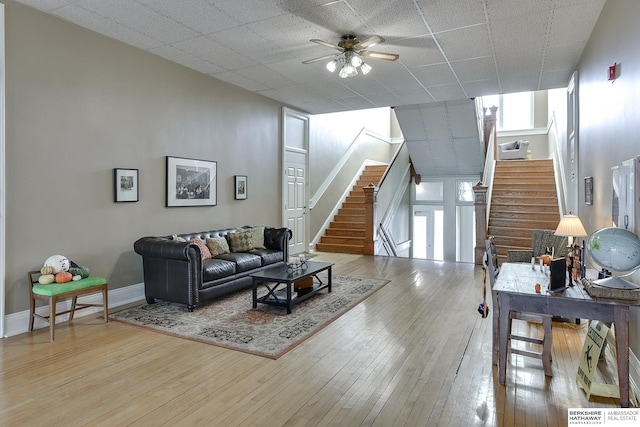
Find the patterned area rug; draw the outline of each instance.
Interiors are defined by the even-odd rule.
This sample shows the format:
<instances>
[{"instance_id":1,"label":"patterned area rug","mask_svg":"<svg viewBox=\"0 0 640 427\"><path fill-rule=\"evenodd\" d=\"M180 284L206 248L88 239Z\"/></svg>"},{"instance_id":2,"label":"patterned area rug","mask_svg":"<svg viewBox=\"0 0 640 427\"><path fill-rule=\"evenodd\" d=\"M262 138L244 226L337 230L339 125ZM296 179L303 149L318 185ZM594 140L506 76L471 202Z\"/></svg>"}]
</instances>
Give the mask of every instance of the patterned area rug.
<instances>
[{"instance_id":1,"label":"patterned area rug","mask_svg":"<svg viewBox=\"0 0 640 427\"><path fill-rule=\"evenodd\" d=\"M111 319L147 328L178 337L206 343L274 359L278 358L362 301L389 282L388 280L368 279L334 275L331 294L325 290L293 307L292 314L286 315L286 308L258 304L257 309L252 308L251 289L212 302L198 307L191 313L183 305L159 301L154 304L147 304L123 310L110 315ZM264 293L259 290L258 297ZM323 281L327 279L320 274Z\"/></svg>"}]
</instances>

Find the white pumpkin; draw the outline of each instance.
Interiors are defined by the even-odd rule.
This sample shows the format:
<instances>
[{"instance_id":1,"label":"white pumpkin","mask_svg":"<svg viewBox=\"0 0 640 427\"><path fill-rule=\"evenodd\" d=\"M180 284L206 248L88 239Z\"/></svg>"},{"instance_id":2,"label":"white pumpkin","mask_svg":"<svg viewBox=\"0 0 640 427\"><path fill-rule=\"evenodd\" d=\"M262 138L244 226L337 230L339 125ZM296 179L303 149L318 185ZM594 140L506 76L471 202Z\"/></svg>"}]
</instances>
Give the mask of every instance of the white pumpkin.
<instances>
[{"instance_id":1,"label":"white pumpkin","mask_svg":"<svg viewBox=\"0 0 640 427\"><path fill-rule=\"evenodd\" d=\"M70 264L69 260L65 256L59 255L54 255L46 259L43 266L50 266L54 269L54 274L61 272L65 272L69 270Z\"/></svg>"},{"instance_id":2,"label":"white pumpkin","mask_svg":"<svg viewBox=\"0 0 640 427\"><path fill-rule=\"evenodd\" d=\"M38 280L40 284L50 284L54 282L55 278L56 277L52 274L44 274L46 275L41 275Z\"/></svg>"}]
</instances>

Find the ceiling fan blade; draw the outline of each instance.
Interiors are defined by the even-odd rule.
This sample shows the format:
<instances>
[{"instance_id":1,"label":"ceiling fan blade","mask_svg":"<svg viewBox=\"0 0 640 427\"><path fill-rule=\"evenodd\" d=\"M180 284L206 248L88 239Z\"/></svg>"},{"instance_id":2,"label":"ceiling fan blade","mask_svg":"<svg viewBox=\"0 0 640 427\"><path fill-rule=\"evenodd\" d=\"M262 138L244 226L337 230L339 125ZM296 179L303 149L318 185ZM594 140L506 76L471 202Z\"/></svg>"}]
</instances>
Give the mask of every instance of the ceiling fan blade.
<instances>
[{"instance_id":1,"label":"ceiling fan blade","mask_svg":"<svg viewBox=\"0 0 640 427\"><path fill-rule=\"evenodd\" d=\"M301 62L304 64L308 64L320 61L327 59L333 58L337 55L334 54L330 54L332 55L327 55L325 56L312 59Z\"/></svg>"},{"instance_id":2,"label":"ceiling fan blade","mask_svg":"<svg viewBox=\"0 0 640 427\"><path fill-rule=\"evenodd\" d=\"M363 57L373 59L378 59L390 61L395 61L399 58L399 54L394 54L381 52L369 51L365 51L361 53L362 58Z\"/></svg>"},{"instance_id":3,"label":"ceiling fan blade","mask_svg":"<svg viewBox=\"0 0 640 427\"><path fill-rule=\"evenodd\" d=\"M386 40L383 37L376 35L369 37L353 46L354 48L359 50L366 49L380 43L382 43Z\"/></svg>"},{"instance_id":4,"label":"ceiling fan blade","mask_svg":"<svg viewBox=\"0 0 640 427\"><path fill-rule=\"evenodd\" d=\"M316 39L311 39L310 41L321 45L335 49L342 51L343 49L343 48L334 44L329 43L322 40Z\"/></svg>"}]
</instances>

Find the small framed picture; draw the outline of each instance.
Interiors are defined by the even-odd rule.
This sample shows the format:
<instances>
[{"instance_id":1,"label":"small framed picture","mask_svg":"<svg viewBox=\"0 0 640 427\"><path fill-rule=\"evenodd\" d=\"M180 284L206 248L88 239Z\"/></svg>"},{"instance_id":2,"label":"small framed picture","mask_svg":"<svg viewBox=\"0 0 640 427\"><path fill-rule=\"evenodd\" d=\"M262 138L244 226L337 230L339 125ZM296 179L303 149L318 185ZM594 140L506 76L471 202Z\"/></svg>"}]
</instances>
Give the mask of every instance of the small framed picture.
<instances>
[{"instance_id":1,"label":"small framed picture","mask_svg":"<svg viewBox=\"0 0 640 427\"><path fill-rule=\"evenodd\" d=\"M212 206L217 205L217 162L213 161L174 157L166 156L166 207Z\"/></svg>"},{"instance_id":2,"label":"small framed picture","mask_svg":"<svg viewBox=\"0 0 640 427\"><path fill-rule=\"evenodd\" d=\"M585 180L585 204L588 205L593 205L593 177L586 177Z\"/></svg>"},{"instance_id":3,"label":"small framed picture","mask_svg":"<svg viewBox=\"0 0 640 427\"><path fill-rule=\"evenodd\" d=\"M241 175L235 175L235 200L243 200L247 199L247 176Z\"/></svg>"},{"instance_id":4,"label":"small framed picture","mask_svg":"<svg viewBox=\"0 0 640 427\"><path fill-rule=\"evenodd\" d=\"M114 168L114 202L139 202L139 173L138 169L128 169Z\"/></svg>"}]
</instances>

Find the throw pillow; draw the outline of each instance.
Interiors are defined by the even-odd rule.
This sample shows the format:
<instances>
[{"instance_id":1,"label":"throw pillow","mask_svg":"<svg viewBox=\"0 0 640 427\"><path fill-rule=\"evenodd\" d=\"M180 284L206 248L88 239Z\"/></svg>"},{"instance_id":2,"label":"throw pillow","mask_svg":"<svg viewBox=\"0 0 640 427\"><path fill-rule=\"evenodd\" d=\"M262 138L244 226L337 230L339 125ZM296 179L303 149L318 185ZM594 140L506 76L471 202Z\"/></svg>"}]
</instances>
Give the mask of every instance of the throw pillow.
<instances>
[{"instance_id":1,"label":"throw pillow","mask_svg":"<svg viewBox=\"0 0 640 427\"><path fill-rule=\"evenodd\" d=\"M213 258L214 257L221 254L229 253L230 252L228 244L224 237L219 237L215 238L206 238L206 244Z\"/></svg>"},{"instance_id":2,"label":"throw pillow","mask_svg":"<svg viewBox=\"0 0 640 427\"><path fill-rule=\"evenodd\" d=\"M204 260L212 258L211 253L206 245L201 239L197 238L193 238L189 240L189 242L193 242L199 246L201 252L202 260Z\"/></svg>"},{"instance_id":3,"label":"throw pillow","mask_svg":"<svg viewBox=\"0 0 640 427\"><path fill-rule=\"evenodd\" d=\"M173 234L172 237L173 240L180 242L187 242L185 241L187 240L182 237L178 236L175 234Z\"/></svg>"},{"instance_id":4,"label":"throw pillow","mask_svg":"<svg viewBox=\"0 0 640 427\"><path fill-rule=\"evenodd\" d=\"M264 238L264 231L265 227L263 226L255 226L250 229L253 249L254 248L259 249L265 249Z\"/></svg>"},{"instance_id":5,"label":"throw pillow","mask_svg":"<svg viewBox=\"0 0 640 427\"><path fill-rule=\"evenodd\" d=\"M250 229L245 231L233 232L228 233L227 236L231 252L247 252L253 249L251 234Z\"/></svg>"}]
</instances>

